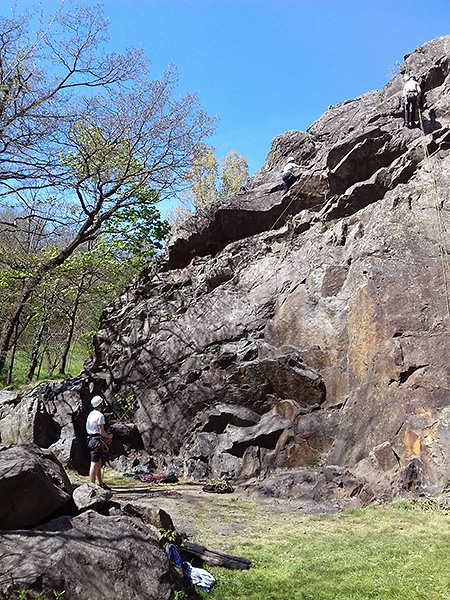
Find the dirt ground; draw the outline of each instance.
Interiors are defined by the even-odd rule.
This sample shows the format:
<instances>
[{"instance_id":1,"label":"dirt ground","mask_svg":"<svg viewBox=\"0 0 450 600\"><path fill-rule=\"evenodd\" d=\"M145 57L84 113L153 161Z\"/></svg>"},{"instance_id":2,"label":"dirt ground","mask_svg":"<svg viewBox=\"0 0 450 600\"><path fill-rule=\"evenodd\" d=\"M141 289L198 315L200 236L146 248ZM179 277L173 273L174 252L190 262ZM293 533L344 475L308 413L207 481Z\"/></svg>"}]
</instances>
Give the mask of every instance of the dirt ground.
<instances>
[{"instance_id":1,"label":"dirt ground","mask_svg":"<svg viewBox=\"0 0 450 600\"><path fill-rule=\"evenodd\" d=\"M219 494L202 491L204 483L181 482L174 484L142 484L131 487L127 486L113 485L113 500L162 509L170 515L177 531L186 538L204 544L238 532L241 537L246 537L246 533L254 529L255 520L266 521L281 515L291 515L328 513L337 512L337 507L305 503L300 500L293 500L250 495L248 490L235 486L232 493Z\"/></svg>"}]
</instances>

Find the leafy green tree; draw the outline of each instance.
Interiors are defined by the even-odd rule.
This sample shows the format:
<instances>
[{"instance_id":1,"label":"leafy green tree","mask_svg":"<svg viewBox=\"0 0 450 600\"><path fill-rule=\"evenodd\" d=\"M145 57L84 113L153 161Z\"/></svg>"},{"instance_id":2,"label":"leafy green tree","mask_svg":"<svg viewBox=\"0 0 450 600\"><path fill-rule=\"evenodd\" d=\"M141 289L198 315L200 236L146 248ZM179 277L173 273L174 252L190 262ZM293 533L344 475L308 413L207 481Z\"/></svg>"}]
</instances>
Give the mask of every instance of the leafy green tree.
<instances>
[{"instance_id":1,"label":"leafy green tree","mask_svg":"<svg viewBox=\"0 0 450 600\"><path fill-rule=\"evenodd\" d=\"M168 220L173 225L183 222L197 210L219 198L230 195L242 187L248 179L248 167L245 158L234 150L230 151L225 158L221 158L221 167L219 171L218 162L212 150L204 145L200 145L196 149L191 159L191 167L186 172L184 178L187 182L187 187L178 196L181 203L168 211Z\"/></svg>"},{"instance_id":2,"label":"leafy green tree","mask_svg":"<svg viewBox=\"0 0 450 600\"><path fill-rule=\"evenodd\" d=\"M138 268L147 263L158 251L163 249L162 241L170 231L170 225L166 220L162 221L159 212L155 206L145 204L145 205L132 206L121 209L112 216L105 225L99 244L103 248L108 249L108 255L112 254Z\"/></svg>"},{"instance_id":3,"label":"leafy green tree","mask_svg":"<svg viewBox=\"0 0 450 600\"><path fill-rule=\"evenodd\" d=\"M37 219L45 224L45 235L51 240L64 240L64 244L41 243L42 251L35 256L28 269L16 269L9 263L1 283L14 282L16 293L10 307L3 306L3 325L0 337L0 372L5 365L12 338L30 298L46 277L88 243L97 240L113 226L112 218L135 219L129 211L150 210L156 201L172 196L190 163L194 149L213 131L214 123L206 114L195 95L178 96L174 93L177 82L176 69L172 67L158 80L149 80L147 62L140 51L132 50L122 55L105 54L104 48L107 32L107 21L103 18L100 7L76 7L72 10L58 11L51 24L31 37L29 14L0 19L0 137L0 157L2 164L0 175L0 197L18 212L21 220ZM15 222L4 217L0 223L4 231L15 234ZM162 234L165 226L156 224L156 229Z\"/></svg>"},{"instance_id":4,"label":"leafy green tree","mask_svg":"<svg viewBox=\"0 0 450 600\"><path fill-rule=\"evenodd\" d=\"M195 208L199 208L213 201L216 197L216 182L218 170L217 161L211 149L202 145L196 148L193 156L191 160L191 166L186 172L184 178L189 183L188 193L192 199L192 204Z\"/></svg>"},{"instance_id":5,"label":"leafy green tree","mask_svg":"<svg viewBox=\"0 0 450 600\"><path fill-rule=\"evenodd\" d=\"M10 346L8 371L4 376L4 382L8 385L12 382L16 351L20 351L20 363L25 369L25 361L28 360L26 380L30 381L41 373L43 361L45 363L47 376L53 376L56 370L62 375L66 374L70 366L71 350L97 329L102 310L113 301L142 265L142 258L138 255L136 259L122 250L118 250L114 243L109 246L107 238L81 248L61 265L46 276L34 290L20 318ZM11 300L10 292L11 286L0 288L0 309ZM23 272L31 268L27 261L33 261L35 256L23 257ZM2 274L11 274L11 269L3 269Z\"/></svg>"},{"instance_id":6,"label":"leafy green tree","mask_svg":"<svg viewBox=\"0 0 450 600\"><path fill-rule=\"evenodd\" d=\"M221 177L221 183L219 195L225 197L233 193L242 187L246 182L248 178L248 166L246 160L242 155L238 155L235 150L231 150L222 162Z\"/></svg>"}]
</instances>

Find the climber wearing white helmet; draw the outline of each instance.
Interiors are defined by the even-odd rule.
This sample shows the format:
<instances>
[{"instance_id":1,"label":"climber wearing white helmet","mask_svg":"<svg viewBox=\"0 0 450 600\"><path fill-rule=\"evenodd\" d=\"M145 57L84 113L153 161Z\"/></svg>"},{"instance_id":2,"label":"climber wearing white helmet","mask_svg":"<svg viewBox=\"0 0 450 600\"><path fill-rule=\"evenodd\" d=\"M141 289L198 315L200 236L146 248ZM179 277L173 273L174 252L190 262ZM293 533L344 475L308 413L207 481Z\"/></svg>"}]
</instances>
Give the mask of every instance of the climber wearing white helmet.
<instances>
[{"instance_id":1,"label":"climber wearing white helmet","mask_svg":"<svg viewBox=\"0 0 450 600\"><path fill-rule=\"evenodd\" d=\"M418 121L418 112L420 104L421 94L421 88L415 75L410 75L404 85L403 92L405 126L411 127L414 123Z\"/></svg>"},{"instance_id":2,"label":"climber wearing white helmet","mask_svg":"<svg viewBox=\"0 0 450 600\"><path fill-rule=\"evenodd\" d=\"M291 186L296 182L298 177L293 173L296 168L302 169L306 168L295 163L295 157L291 156L287 158L287 162L283 169L282 173L283 187L283 195L287 193Z\"/></svg>"}]
</instances>

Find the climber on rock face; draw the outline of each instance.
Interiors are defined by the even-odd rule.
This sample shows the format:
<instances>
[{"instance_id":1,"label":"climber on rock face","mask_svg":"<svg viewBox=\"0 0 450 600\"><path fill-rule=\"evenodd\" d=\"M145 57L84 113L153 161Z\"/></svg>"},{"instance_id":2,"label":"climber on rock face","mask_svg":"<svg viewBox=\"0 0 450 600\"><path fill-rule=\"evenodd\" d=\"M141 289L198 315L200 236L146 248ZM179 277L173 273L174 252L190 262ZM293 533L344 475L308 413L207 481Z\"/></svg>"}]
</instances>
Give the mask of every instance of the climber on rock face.
<instances>
[{"instance_id":1,"label":"climber on rock face","mask_svg":"<svg viewBox=\"0 0 450 600\"><path fill-rule=\"evenodd\" d=\"M291 186L297 181L298 177L294 173L295 168L301 169L306 168L295 163L295 158L291 156L287 160L287 162L283 169L282 173L283 187L283 195L287 193Z\"/></svg>"},{"instance_id":2,"label":"climber on rock face","mask_svg":"<svg viewBox=\"0 0 450 600\"><path fill-rule=\"evenodd\" d=\"M420 104L421 92L421 88L415 75L410 75L404 85L403 92L404 111L405 126L410 127L418 121L418 113Z\"/></svg>"}]
</instances>

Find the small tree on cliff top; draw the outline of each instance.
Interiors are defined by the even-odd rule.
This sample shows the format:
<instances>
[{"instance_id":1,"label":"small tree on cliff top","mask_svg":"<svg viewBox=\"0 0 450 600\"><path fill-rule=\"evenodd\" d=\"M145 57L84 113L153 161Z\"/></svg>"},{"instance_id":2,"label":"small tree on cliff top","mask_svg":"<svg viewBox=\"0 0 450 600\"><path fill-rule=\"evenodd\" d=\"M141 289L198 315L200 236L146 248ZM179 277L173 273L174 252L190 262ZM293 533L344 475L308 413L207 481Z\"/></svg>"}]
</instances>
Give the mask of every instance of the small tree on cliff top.
<instances>
[{"instance_id":1,"label":"small tree on cliff top","mask_svg":"<svg viewBox=\"0 0 450 600\"><path fill-rule=\"evenodd\" d=\"M180 204L168 211L168 221L175 225L184 221L198 209L219 198L225 197L233 193L243 186L248 178L248 167L245 158L234 150L230 151L225 158L221 157L219 170L218 162L212 150L204 145L200 145L196 148L191 160L191 166L185 173L184 177L188 186L179 194Z\"/></svg>"},{"instance_id":2,"label":"small tree on cliff top","mask_svg":"<svg viewBox=\"0 0 450 600\"><path fill-rule=\"evenodd\" d=\"M12 335L24 308L33 291L50 271L60 265L86 242L98 238L111 218L122 211L141 206L148 206L172 193L188 167L194 148L213 130L213 122L199 105L196 95L177 98L173 92L177 82L176 71L172 66L159 80L149 80L148 65L140 50L130 50L121 55L106 54L103 49L107 36L107 23L99 6L57 11L48 26L43 26L31 37L31 16L24 14L0 19L0 188L1 208L12 205L22 219L39 218L47 222L46 234L64 239L64 244L41 253L28 272L19 272L20 290L3 320L0 338L0 371L5 363ZM4 219L0 224L6 231L15 232L15 222Z\"/></svg>"},{"instance_id":3,"label":"small tree on cliff top","mask_svg":"<svg viewBox=\"0 0 450 600\"><path fill-rule=\"evenodd\" d=\"M224 197L233 193L242 187L246 182L248 178L248 167L246 159L241 155L238 154L235 150L231 150L222 161L221 176L221 186L219 192L219 197Z\"/></svg>"}]
</instances>

